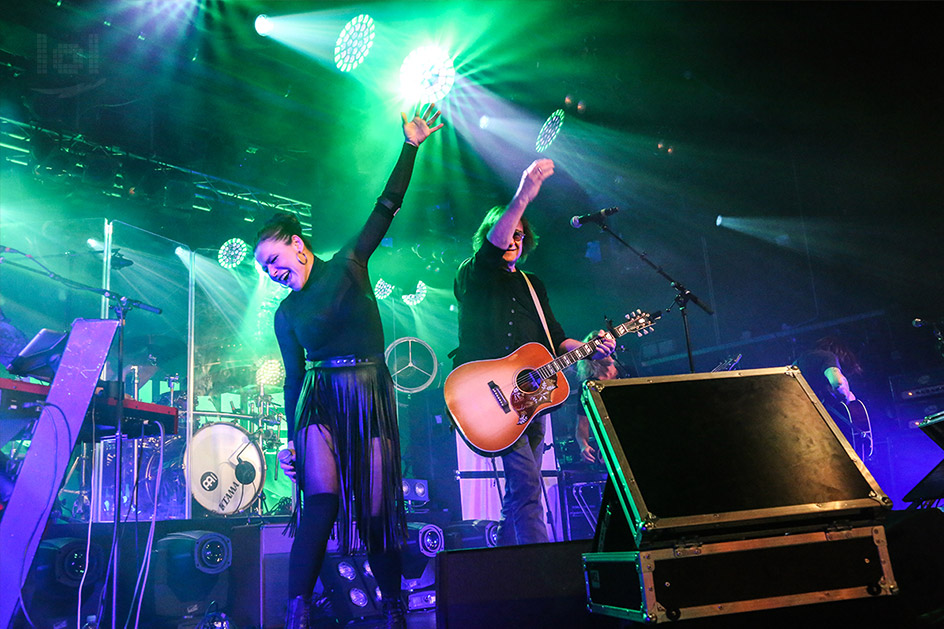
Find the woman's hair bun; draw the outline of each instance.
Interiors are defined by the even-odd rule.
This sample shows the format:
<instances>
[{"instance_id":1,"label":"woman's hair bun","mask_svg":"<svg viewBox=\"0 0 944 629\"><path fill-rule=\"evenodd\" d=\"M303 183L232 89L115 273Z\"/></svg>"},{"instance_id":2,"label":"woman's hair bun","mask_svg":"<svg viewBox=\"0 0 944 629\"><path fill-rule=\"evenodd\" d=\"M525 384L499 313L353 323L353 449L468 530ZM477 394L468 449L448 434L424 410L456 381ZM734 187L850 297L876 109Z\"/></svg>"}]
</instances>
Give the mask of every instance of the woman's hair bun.
<instances>
[{"instance_id":1,"label":"woman's hair bun","mask_svg":"<svg viewBox=\"0 0 944 629\"><path fill-rule=\"evenodd\" d=\"M311 246L302 232L302 227L300 222L295 214L288 212L280 212L273 215L260 229L257 233L256 242L257 248L260 242L274 238L279 241L288 242L296 235L302 238L306 245Z\"/></svg>"}]
</instances>

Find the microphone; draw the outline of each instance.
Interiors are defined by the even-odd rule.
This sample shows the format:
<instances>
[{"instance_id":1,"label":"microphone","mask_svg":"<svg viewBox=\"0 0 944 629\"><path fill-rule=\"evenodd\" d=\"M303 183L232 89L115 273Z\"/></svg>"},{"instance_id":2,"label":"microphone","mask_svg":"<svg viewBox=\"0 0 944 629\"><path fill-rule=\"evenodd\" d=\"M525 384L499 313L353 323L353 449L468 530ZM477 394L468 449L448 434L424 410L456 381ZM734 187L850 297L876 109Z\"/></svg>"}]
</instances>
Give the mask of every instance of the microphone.
<instances>
[{"instance_id":1,"label":"microphone","mask_svg":"<svg viewBox=\"0 0 944 629\"><path fill-rule=\"evenodd\" d=\"M607 215L608 216L617 213L620 209L614 206L595 212L581 216L573 216L570 222L571 226L575 228L579 228L585 224L590 223L602 223Z\"/></svg>"},{"instance_id":2,"label":"microphone","mask_svg":"<svg viewBox=\"0 0 944 629\"><path fill-rule=\"evenodd\" d=\"M252 463L238 459L238 464L236 465L234 473L237 481L244 485L252 484L256 476L256 472Z\"/></svg>"}]
</instances>

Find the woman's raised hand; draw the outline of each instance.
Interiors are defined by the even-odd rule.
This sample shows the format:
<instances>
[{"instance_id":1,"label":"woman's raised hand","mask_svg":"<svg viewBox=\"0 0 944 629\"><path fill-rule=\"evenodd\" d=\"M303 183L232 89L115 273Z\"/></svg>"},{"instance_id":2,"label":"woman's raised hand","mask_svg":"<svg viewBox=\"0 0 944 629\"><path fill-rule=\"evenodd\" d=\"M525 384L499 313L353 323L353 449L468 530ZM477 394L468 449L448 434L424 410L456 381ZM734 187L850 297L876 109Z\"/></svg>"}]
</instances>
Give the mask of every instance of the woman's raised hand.
<instances>
[{"instance_id":1,"label":"woman's raised hand","mask_svg":"<svg viewBox=\"0 0 944 629\"><path fill-rule=\"evenodd\" d=\"M427 138L435 132L443 127L443 123L433 126L439 117L441 112L435 108L435 103L430 103L422 110L422 106L418 106L412 118L408 120L406 113L401 112L401 116L403 121L403 133L406 142L418 147Z\"/></svg>"}]
</instances>

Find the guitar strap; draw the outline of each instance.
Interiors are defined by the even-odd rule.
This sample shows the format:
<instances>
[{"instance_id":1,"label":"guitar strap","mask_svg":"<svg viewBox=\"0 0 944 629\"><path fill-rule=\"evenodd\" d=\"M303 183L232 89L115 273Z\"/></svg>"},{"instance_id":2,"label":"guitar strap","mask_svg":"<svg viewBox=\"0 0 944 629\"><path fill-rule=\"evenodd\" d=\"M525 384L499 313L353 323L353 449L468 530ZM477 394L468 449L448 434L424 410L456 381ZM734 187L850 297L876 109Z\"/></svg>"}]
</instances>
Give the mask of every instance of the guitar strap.
<instances>
[{"instance_id":1,"label":"guitar strap","mask_svg":"<svg viewBox=\"0 0 944 629\"><path fill-rule=\"evenodd\" d=\"M550 334L549 330L543 310L535 290L526 273L522 271L521 273L528 287L536 308L538 314L548 339L552 354L556 356L557 352Z\"/></svg>"}]
</instances>

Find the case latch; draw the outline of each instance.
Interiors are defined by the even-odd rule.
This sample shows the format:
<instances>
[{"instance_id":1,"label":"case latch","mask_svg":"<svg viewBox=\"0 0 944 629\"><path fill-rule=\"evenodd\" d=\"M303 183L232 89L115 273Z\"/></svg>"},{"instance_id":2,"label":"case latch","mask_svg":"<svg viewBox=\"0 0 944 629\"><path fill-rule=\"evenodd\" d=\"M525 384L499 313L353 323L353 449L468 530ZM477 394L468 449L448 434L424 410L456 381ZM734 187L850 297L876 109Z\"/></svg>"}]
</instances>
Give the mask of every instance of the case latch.
<instances>
[{"instance_id":1,"label":"case latch","mask_svg":"<svg viewBox=\"0 0 944 629\"><path fill-rule=\"evenodd\" d=\"M698 556L702 554L702 543L698 541L688 541L682 540L673 547L673 553L676 558L680 558Z\"/></svg>"}]
</instances>

